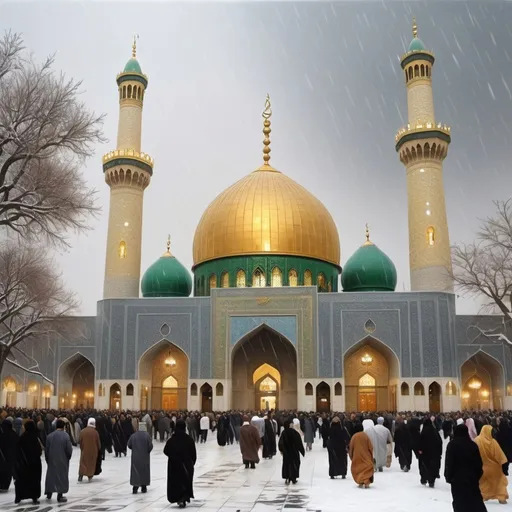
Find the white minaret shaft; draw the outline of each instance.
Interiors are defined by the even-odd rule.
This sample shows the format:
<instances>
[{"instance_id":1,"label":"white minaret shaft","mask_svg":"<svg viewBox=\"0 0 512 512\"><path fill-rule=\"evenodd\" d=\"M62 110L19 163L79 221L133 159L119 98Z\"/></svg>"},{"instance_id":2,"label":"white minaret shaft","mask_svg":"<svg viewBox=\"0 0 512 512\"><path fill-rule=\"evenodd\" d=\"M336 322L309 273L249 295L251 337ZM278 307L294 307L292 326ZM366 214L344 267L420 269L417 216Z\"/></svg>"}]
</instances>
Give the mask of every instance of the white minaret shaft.
<instances>
[{"instance_id":1,"label":"white minaret shaft","mask_svg":"<svg viewBox=\"0 0 512 512\"><path fill-rule=\"evenodd\" d=\"M407 185L411 291L434 291L453 292L453 288L450 246L443 180L443 161L447 154L449 144L451 140L449 128L436 123L434 109L432 85L432 71L435 59L433 53L427 50L417 35L417 26L413 22L413 38L408 51L401 59L407 90L408 118L409 122L407 127L399 131L396 140L396 148L406 169Z\"/></svg>"},{"instance_id":2,"label":"white minaret shaft","mask_svg":"<svg viewBox=\"0 0 512 512\"><path fill-rule=\"evenodd\" d=\"M149 185L153 170L153 161L150 156L140 151L143 102L148 82L147 78L142 72L136 57L136 48L134 40L132 57L126 65L124 70L117 78L120 107L117 144L117 148L103 157L103 168L106 182L111 188L106 255L104 290L103 298L130 298L139 297L141 259L142 225L144 190Z\"/></svg>"}]
</instances>

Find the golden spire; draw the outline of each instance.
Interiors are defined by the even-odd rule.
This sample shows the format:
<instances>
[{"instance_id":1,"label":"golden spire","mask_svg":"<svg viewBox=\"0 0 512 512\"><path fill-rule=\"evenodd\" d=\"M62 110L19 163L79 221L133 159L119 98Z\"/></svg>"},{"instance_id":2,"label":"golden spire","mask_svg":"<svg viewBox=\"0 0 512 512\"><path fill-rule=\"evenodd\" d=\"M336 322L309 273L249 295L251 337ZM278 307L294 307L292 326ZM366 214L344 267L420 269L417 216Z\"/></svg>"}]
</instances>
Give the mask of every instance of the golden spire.
<instances>
[{"instance_id":1,"label":"golden spire","mask_svg":"<svg viewBox=\"0 0 512 512\"><path fill-rule=\"evenodd\" d=\"M370 237L369 226L367 222L365 225L365 231L366 241L364 244L365 246L369 245L373 245L374 244L370 241Z\"/></svg>"},{"instance_id":2,"label":"golden spire","mask_svg":"<svg viewBox=\"0 0 512 512\"><path fill-rule=\"evenodd\" d=\"M418 28L416 23L416 19L414 16L412 19L413 23L412 28L413 37L416 38L417 38L418 34Z\"/></svg>"},{"instance_id":3,"label":"golden spire","mask_svg":"<svg viewBox=\"0 0 512 512\"><path fill-rule=\"evenodd\" d=\"M269 166L271 148L270 147L270 141L269 136L271 132L271 124L270 119L272 112L270 98L269 94L267 94L265 104L265 109L262 114L262 116L264 119L264 124L263 133L265 137L263 141L264 146L263 150L264 156L263 154L264 165Z\"/></svg>"},{"instance_id":4,"label":"golden spire","mask_svg":"<svg viewBox=\"0 0 512 512\"><path fill-rule=\"evenodd\" d=\"M172 255L171 251L170 250L171 244L171 240L170 233L167 238L167 243L166 245L167 249L165 253L164 252L163 257L171 257Z\"/></svg>"},{"instance_id":5,"label":"golden spire","mask_svg":"<svg viewBox=\"0 0 512 512\"><path fill-rule=\"evenodd\" d=\"M136 41L138 38L139 37L138 34L134 34L132 48L132 58L136 58Z\"/></svg>"}]
</instances>

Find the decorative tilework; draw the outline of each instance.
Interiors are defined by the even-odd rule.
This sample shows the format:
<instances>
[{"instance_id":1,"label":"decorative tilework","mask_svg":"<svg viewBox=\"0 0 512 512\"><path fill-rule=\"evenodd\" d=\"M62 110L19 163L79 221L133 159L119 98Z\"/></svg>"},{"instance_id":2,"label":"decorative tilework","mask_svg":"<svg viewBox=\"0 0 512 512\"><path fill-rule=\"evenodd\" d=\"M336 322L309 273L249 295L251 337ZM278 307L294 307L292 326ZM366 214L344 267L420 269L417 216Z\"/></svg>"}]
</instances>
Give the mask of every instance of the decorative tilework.
<instances>
[{"instance_id":1,"label":"decorative tilework","mask_svg":"<svg viewBox=\"0 0 512 512\"><path fill-rule=\"evenodd\" d=\"M260 325L265 324L284 336L297 347L297 318L293 315L276 315L274 316L232 316L230 326L230 337L231 345L233 345L244 336L252 331Z\"/></svg>"}]
</instances>

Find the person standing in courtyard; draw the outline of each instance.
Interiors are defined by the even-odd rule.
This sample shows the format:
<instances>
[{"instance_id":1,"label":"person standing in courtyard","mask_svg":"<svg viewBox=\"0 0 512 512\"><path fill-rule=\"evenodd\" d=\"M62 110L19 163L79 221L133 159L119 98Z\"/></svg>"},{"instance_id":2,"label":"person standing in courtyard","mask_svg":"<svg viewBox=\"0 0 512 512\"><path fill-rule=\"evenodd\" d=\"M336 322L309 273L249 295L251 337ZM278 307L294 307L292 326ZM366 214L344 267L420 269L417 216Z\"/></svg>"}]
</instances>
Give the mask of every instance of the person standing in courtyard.
<instances>
[{"instance_id":1,"label":"person standing in courtyard","mask_svg":"<svg viewBox=\"0 0 512 512\"><path fill-rule=\"evenodd\" d=\"M471 439L469 435L468 428L464 425L458 425L454 431L454 438L449 443L446 450L445 461L445 470L444 474L447 483L451 484L451 489L453 501L452 503L454 512L486 512L486 509L479 486L479 481L483 474L483 465L478 446Z\"/></svg>"},{"instance_id":2,"label":"person standing in courtyard","mask_svg":"<svg viewBox=\"0 0 512 512\"><path fill-rule=\"evenodd\" d=\"M204 413L203 413L200 419L200 442L202 443L206 443L208 434L208 430L210 429L210 420L208 416Z\"/></svg>"},{"instance_id":3,"label":"person standing in courtyard","mask_svg":"<svg viewBox=\"0 0 512 512\"><path fill-rule=\"evenodd\" d=\"M347 474L347 455L350 442L350 436L346 428L342 425L339 417L335 415L330 425L330 435L327 446L329 459L329 475L331 479L341 475L344 480Z\"/></svg>"},{"instance_id":4,"label":"person standing in courtyard","mask_svg":"<svg viewBox=\"0 0 512 512\"><path fill-rule=\"evenodd\" d=\"M63 495L69 491L69 462L72 456L73 447L69 435L64 431L65 425L63 420L58 419L56 423L56 430L48 435L46 439L45 452L45 459L48 467L45 482L45 494L48 500L51 500L53 493L57 493L57 501L60 503L68 501Z\"/></svg>"},{"instance_id":5,"label":"person standing in courtyard","mask_svg":"<svg viewBox=\"0 0 512 512\"><path fill-rule=\"evenodd\" d=\"M379 457L381 457L381 449L384 453L385 450L385 455L384 464L380 466L377 466L379 472L383 472L383 466L385 463L386 467L391 467L392 453L392 448L393 440L390 429L386 428L384 425L384 417L378 417L377 421L377 425L374 426L375 432L376 432L379 446Z\"/></svg>"},{"instance_id":6,"label":"person standing in courtyard","mask_svg":"<svg viewBox=\"0 0 512 512\"><path fill-rule=\"evenodd\" d=\"M193 489L193 484L194 468L197 458L195 442L186 432L186 423L181 419L176 422L175 432L168 440L164 449L164 453L168 458L167 485L167 498L170 503L178 503L180 508L185 508L192 498L194 498Z\"/></svg>"},{"instance_id":7,"label":"person standing in courtyard","mask_svg":"<svg viewBox=\"0 0 512 512\"><path fill-rule=\"evenodd\" d=\"M419 457L420 480L422 485L426 485L428 482L429 487L433 488L435 484L435 480L441 477L439 473L440 469L443 446L441 438L434 426L431 419L428 418L423 421L423 429L421 430L418 453Z\"/></svg>"},{"instance_id":8,"label":"person standing in courtyard","mask_svg":"<svg viewBox=\"0 0 512 512\"><path fill-rule=\"evenodd\" d=\"M41 493L42 463L41 464L42 447L35 424L31 419L25 423L24 432L20 437L17 446L14 471L15 483L15 504L19 504L23 500L31 499L34 504L39 504L39 500Z\"/></svg>"},{"instance_id":9,"label":"person standing in courtyard","mask_svg":"<svg viewBox=\"0 0 512 512\"><path fill-rule=\"evenodd\" d=\"M141 488L141 492L146 493L151 480L150 475L150 454L153 448L152 438L147 431L147 423L143 420L139 425L138 430L131 435L126 446L132 451L131 461L130 482L133 494L137 494L139 486Z\"/></svg>"},{"instance_id":10,"label":"person standing in courtyard","mask_svg":"<svg viewBox=\"0 0 512 512\"><path fill-rule=\"evenodd\" d=\"M0 493L4 493L8 492L12 480L17 444L19 440L19 436L14 431L12 427L12 422L5 418L0 425Z\"/></svg>"},{"instance_id":11,"label":"person standing in courtyard","mask_svg":"<svg viewBox=\"0 0 512 512\"><path fill-rule=\"evenodd\" d=\"M259 431L255 426L249 423L249 418L246 416L243 417L243 424L240 430L240 447L243 463L248 470L250 464L251 469L255 469L255 464L259 463L259 449L261 442Z\"/></svg>"},{"instance_id":12,"label":"person standing in courtyard","mask_svg":"<svg viewBox=\"0 0 512 512\"><path fill-rule=\"evenodd\" d=\"M395 438L394 455L398 458L401 470L407 472L410 470L412 462L412 440L410 431L407 424L405 424L403 419L400 415L396 420L395 433Z\"/></svg>"},{"instance_id":13,"label":"person standing in courtyard","mask_svg":"<svg viewBox=\"0 0 512 512\"><path fill-rule=\"evenodd\" d=\"M474 439L479 449L483 464L483 475L480 479L479 484L482 496L485 501L496 499L502 504L506 504L509 496L507 490L508 480L504 473L504 466L508 461L498 443L492 436L492 425L484 425L479 436Z\"/></svg>"},{"instance_id":14,"label":"person standing in courtyard","mask_svg":"<svg viewBox=\"0 0 512 512\"><path fill-rule=\"evenodd\" d=\"M89 418L86 428L81 432L80 443L80 447L81 451L79 467L79 476L78 481L81 482L86 475L90 481L97 472L98 457L101 459L100 453L101 449L100 437L95 427L96 423L94 418Z\"/></svg>"},{"instance_id":15,"label":"person standing in courtyard","mask_svg":"<svg viewBox=\"0 0 512 512\"><path fill-rule=\"evenodd\" d=\"M295 485L300 475L300 454L305 457L305 451L301 436L292 426L293 424L293 419L284 420L283 431L279 440L279 450L283 456L282 469L282 477L287 485L292 482Z\"/></svg>"},{"instance_id":16,"label":"person standing in courtyard","mask_svg":"<svg viewBox=\"0 0 512 512\"><path fill-rule=\"evenodd\" d=\"M363 431L363 425L357 422L354 426L354 434L350 442L349 449L349 454L351 461L351 472L354 480L360 488L364 487L369 488L374 479L374 462L373 447L370 439L367 434Z\"/></svg>"},{"instance_id":17,"label":"person standing in courtyard","mask_svg":"<svg viewBox=\"0 0 512 512\"><path fill-rule=\"evenodd\" d=\"M276 433L272 422L267 415L264 418L264 427L265 431L263 439L263 444L262 457L265 459L271 459L275 456L277 452L276 445Z\"/></svg>"}]
</instances>

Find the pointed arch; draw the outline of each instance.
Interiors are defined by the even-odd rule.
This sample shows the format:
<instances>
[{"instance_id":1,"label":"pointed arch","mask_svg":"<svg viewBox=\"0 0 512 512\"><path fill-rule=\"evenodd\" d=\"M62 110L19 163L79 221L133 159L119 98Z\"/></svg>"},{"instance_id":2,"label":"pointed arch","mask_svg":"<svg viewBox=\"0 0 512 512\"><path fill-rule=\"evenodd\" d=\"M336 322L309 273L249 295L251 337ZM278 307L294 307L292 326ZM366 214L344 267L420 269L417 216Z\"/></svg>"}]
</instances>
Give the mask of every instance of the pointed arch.
<instances>
[{"instance_id":1,"label":"pointed arch","mask_svg":"<svg viewBox=\"0 0 512 512\"><path fill-rule=\"evenodd\" d=\"M316 387L316 402L317 412L330 412L331 408L331 388L325 381L321 381Z\"/></svg>"},{"instance_id":2,"label":"pointed arch","mask_svg":"<svg viewBox=\"0 0 512 512\"><path fill-rule=\"evenodd\" d=\"M191 396L197 396L198 394L198 387L196 383L192 383L190 388L190 392Z\"/></svg>"},{"instance_id":3,"label":"pointed arch","mask_svg":"<svg viewBox=\"0 0 512 512\"><path fill-rule=\"evenodd\" d=\"M271 278L271 283L272 287L281 287L283 283L282 282L282 273L279 267L275 267L272 269Z\"/></svg>"},{"instance_id":4,"label":"pointed arch","mask_svg":"<svg viewBox=\"0 0 512 512\"><path fill-rule=\"evenodd\" d=\"M216 274L211 274L209 278L209 286L210 290L217 287L217 278Z\"/></svg>"},{"instance_id":5,"label":"pointed arch","mask_svg":"<svg viewBox=\"0 0 512 512\"><path fill-rule=\"evenodd\" d=\"M59 408L69 408L93 406L95 375L95 368L93 362L79 350L72 355L62 361L58 368L57 373L58 376L56 393L59 398Z\"/></svg>"},{"instance_id":6,"label":"pointed arch","mask_svg":"<svg viewBox=\"0 0 512 512\"><path fill-rule=\"evenodd\" d=\"M252 287L265 287L266 285L266 278L265 273L261 268L257 267L254 271L252 277Z\"/></svg>"},{"instance_id":7,"label":"pointed arch","mask_svg":"<svg viewBox=\"0 0 512 512\"><path fill-rule=\"evenodd\" d=\"M341 396L342 394L342 386L340 382L336 382L334 389L334 392L335 396Z\"/></svg>"},{"instance_id":8,"label":"pointed arch","mask_svg":"<svg viewBox=\"0 0 512 512\"><path fill-rule=\"evenodd\" d=\"M227 271L223 271L221 275L221 287L224 288L229 288L229 274Z\"/></svg>"},{"instance_id":9,"label":"pointed arch","mask_svg":"<svg viewBox=\"0 0 512 512\"><path fill-rule=\"evenodd\" d=\"M311 383L309 382L307 382L305 386L305 395L308 396L313 396L313 387Z\"/></svg>"},{"instance_id":10,"label":"pointed arch","mask_svg":"<svg viewBox=\"0 0 512 512\"><path fill-rule=\"evenodd\" d=\"M218 397L222 397L224 392L224 387L222 383L218 382L216 386L216 390L215 395Z\"/></svg>"},{"instance_id":11,"label":"pointed arch","mask_svg":"<svg viewBox=\"0 0 512 512\"><path fill-rule=\"evenodd\" d=\"M298 274L296 270L294 269L290 269L289 271L288 278L288 282L289 286L294 287L298 286Z\"/></svg>"},{"instance_id":12,"label":"pointed arch","mask_svg":"<svg viewBox=\"0 0 512 512\"><path fill-rule=\"evenodd\" d=\"M410 391L409 384L405 382L404 381L401 385L401 395L404 396L408 396L410 395Z\"/></svg>"},{"instance_id":13,"label":"pointed arch","mask_svg":"<svg viewBox=\"0 0 512 512\"><path fill-rule=\"evenodd\" d=\"M129 383L126 387L126 396L133 396L134 394L134 387L132 383Z\"/></svg>"},{"instance_id":14,"label":"pointed arch","mask_svg":"<svg viewBox=\"0 0 512 512\"><path fill-rule=\"evenodd\" d=\"M312 272L308 269L304 271L304 286L312 286L313 282L312 276Z\"/></svg>"},{"instance_id":15,"label":"pointed arch","mask_svg":"<svg viewBox=\"0 0 512 512\"><path fill-rule=\"evenodd\" d=\"M424 396L425 394L425 390L424 385L420 382L419 381L415 383L414 388L414 395L417 396Z\"/></svg>"},{"instance_id":16,"label":"pointed arch","mask_svg":"<svg viewBox=\"0 0 512 512\"><path fill-rule=\"evenodd\" d=\"M110 406L109 406L111 410L122 410L122 398L121 387L119 383L115 382L110 386L109 393L109 402Z\"/></svg>"},{"instance_id":17,"label":"pointed arch","mask_svg":"<svg viewBox=\"0 0 512 512\"><path fill-rule=\"evenodd\" d=\"M246 287L246 275L244 270L240 269L237 271L236 278L236 285L238 288L242 288Z\"/></svg>"},{"instance_id":18,"label":"pointed arch","mask_svg":"<svg viewBox=\"0 0 512 512\"><path fill-rule=\"evenodd\" d=\"M445 392L447 396L456 396L457 394L457 388L456 384L452 381L451 380L446 383L446 390Z\"/></svg>"},{"instance_id":19,"label":"pointed arch","mask_svg":"<svg viewBox=\"0 0 512 512\"><path fill-rule=\"evenodd\" d=\"M439 413L442 409L442 389L440 385L437 381L433 381L429 386L429 411L433 413Z\"/></svg>"}]
</instances>

